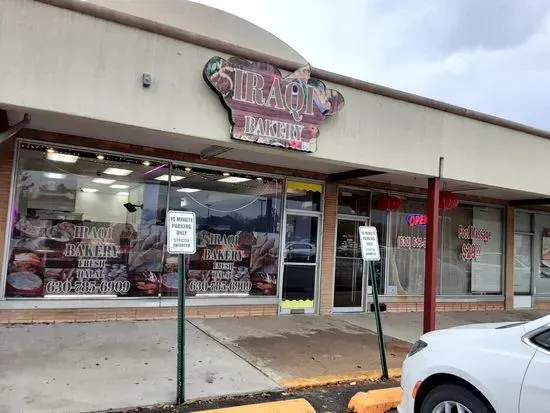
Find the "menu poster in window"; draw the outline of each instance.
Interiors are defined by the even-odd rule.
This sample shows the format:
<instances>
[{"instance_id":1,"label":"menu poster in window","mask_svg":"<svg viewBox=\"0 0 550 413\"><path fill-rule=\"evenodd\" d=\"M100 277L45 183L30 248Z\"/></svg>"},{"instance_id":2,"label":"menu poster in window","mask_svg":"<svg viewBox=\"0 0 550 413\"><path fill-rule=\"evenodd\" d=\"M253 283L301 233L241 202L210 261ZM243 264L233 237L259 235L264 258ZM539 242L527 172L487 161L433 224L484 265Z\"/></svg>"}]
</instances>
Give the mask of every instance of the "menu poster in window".
<instances>
[{"instance_id":1,"label":"menu poster in window","mask_svg":"<svg viewBox=\"0 0 550 413\"><path fill-rule=\"evenodd\" d=\"M6 296L40 297L46 295L110 295L125 296L144 295L141 285L145 283L154 284L158 293L158 277L146 267L156 266L160 268L162 260L155 250L160 245L151 242L149 235L140 234L131 224L123 223L33 219L21 218L15 222L8 268ZM150 289L146 289L145 295L150 295ZM152 255L145 258L142 253ZM144 237L148 242L143 244Z\"/></svg>"},{"instance_id":2,"label":"menu poster in window","mask_svg":"<svg viewBox=\"0 0 550 413\"><path fill-rule=\"evenodd\" d=\"M550 278L550 229L543 229L542 234L542 258L540 274L540 278Z\"/></svg>"},{"instance_id":3,"label":"menu poster in window","mask_svg":"<svg viewBox=\"0 0 550 413\"><path fill-rule=\"evenodd\" d=\"M189 258L186 288L188 295L216 294L275 295L277 290L278 234L241 231L212 231L202 230L197 233L197 252Z\"/></svg>"}]
</instances>

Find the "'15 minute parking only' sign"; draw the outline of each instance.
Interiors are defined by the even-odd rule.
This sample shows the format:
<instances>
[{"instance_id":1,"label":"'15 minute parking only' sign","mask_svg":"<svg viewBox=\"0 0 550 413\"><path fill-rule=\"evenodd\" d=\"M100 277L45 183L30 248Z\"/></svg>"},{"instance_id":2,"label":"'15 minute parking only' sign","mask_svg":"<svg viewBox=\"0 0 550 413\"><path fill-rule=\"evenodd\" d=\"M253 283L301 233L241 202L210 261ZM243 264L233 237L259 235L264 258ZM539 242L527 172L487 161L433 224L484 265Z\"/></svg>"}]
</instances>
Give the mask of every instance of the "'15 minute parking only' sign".
<instances>
[{"instance_id":1,"label":"'15 minute parking only' sign","mask_svg":"<svg viewBox=\"0 0 550 413\"><path fill-rule=\"evenodd\" d=\"M380 261L380 253L377 235L376 227L372 226L360 226L359 231L361 250L363 260L368 261Z\"/></svg>"},{"instance_id":2,"label":"'15 minute parking only' sign","mask_svg":"<svg viewBox=\"0 0 550 413\"><path fill-rule=\"evenodd\" d=\"M168 211L167 216L167 238L168 242L167 249L168 253L173 254L194 254L196 250L196 217L194 212L182 211Z\"/></svg>"}]
</instances>

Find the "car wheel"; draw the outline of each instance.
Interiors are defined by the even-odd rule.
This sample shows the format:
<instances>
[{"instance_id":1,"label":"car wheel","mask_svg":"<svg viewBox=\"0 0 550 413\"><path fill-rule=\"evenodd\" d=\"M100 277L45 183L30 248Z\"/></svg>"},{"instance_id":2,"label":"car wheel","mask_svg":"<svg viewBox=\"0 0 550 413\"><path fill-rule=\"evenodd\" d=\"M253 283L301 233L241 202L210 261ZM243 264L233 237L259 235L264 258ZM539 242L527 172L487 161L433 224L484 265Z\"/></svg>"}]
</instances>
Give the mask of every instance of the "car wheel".
<instances>
[{"instance_id":1,"label":"car wheel","mask_svg":"<svg viewBox=\"0 0 550 413\"><path fill-rule=\"evenodd\" d=\"M473 392L462 386L454 384L443 384L432 389L426 396L422 402L420 412L423 413L493 413L492 409L478 396Z\"/></svg>"}]
</instances>

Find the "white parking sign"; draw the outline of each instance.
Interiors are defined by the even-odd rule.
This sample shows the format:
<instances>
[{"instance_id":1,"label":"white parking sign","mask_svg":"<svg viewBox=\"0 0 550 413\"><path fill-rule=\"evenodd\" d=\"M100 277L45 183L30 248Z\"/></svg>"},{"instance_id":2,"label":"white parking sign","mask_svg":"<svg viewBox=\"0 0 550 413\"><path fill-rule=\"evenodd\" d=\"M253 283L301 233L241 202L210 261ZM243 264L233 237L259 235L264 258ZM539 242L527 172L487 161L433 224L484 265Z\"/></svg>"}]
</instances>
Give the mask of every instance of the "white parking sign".
<instances>
[{"instance_id":1,"label":"white parking sign","mask_svg":"<svg viewBox=\"0 0 550 413\"><path fill-rule=\"evenodd\" d=\"M380 253L377 235L376 227L372 226L360 226L359 231L361 250L363 260L368 261L380 261Z\"/></svg>"},{"instance_id":2,"label":"white parking sign","mask_svg":"<svg viewBox=\"0 0 550 413\"><path fill-rule=\"evenodd\" d=\"M168 253L173 254L194 254L196 250L196 217L194 212L182 211L168 211L167 216L167 238L168 242L167 249Z\"/></svg>"}]
</instances>

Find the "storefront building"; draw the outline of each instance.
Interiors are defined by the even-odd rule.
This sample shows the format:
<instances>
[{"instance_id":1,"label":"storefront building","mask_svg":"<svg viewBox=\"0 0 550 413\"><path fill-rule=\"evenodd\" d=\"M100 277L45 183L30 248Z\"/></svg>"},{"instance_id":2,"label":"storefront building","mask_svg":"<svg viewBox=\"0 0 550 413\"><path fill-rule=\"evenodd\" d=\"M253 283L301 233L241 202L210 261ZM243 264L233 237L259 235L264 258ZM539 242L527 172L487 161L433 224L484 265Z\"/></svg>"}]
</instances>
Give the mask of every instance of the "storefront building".
<instances>
[{"instance_id":1,"label":"storefront building","mask_svg":"<svg viewBox=\"0 0 550 413\"><path fill-rule=\"evenodd\" d=\"M302 57L275 37L243 20L198 4L170 2L164 14L145 2L0 0L6 19L0 29L0 39L21 38L24 47L0 40L0 53L12 56L12 66L0 68L0 154L0 322L50 322L173 318L176 313L177 257L166 253L166 211L189 210L197 215L197 252L185 258L188 317L198 317L365 312L372 311L372 277L376 277L384 309L388 311L423 311L427 274L434 268L438 311L497 310L516 308L550 309L550 207L550 188L542 177L550 173L544 155L550 148L549 133L308 67ZM358 226L375 225L380 242L382 260L369 267L360 258ZM431 234L434 199L429 185L435 181L442 187L437 192L437 243ZM40 21L56 22L52 27L29 31Z\"/></svg>"}]
</instances>

